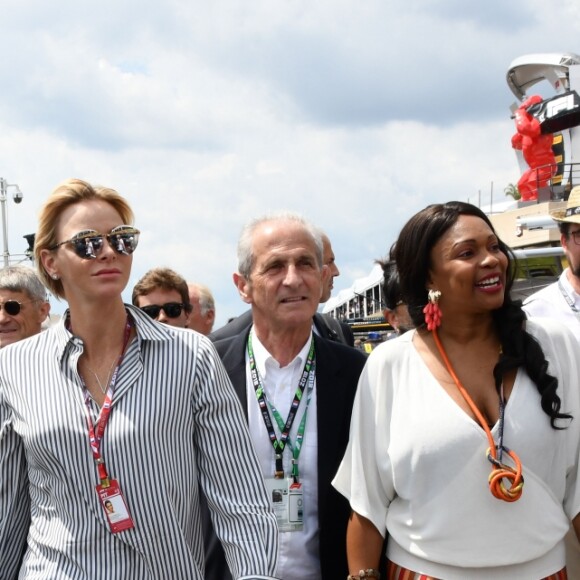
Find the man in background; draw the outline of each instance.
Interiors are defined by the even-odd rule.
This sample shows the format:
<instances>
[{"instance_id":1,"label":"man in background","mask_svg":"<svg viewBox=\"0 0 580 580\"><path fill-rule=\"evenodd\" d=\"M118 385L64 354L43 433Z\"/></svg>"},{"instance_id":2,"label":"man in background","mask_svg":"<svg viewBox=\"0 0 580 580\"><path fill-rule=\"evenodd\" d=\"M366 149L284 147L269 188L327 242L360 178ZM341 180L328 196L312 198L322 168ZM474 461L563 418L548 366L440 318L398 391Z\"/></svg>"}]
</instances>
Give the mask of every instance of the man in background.
<instances>
[{"instance_id":1,"label":"man in background","mask_svg":"<svg viewBox=\"0 0 580 580\"><path fill-rule=\"evenodd\" d=\"M340 272L336 264L335 257L330 240L324 232L319 230L323 246L323 264L328 267L329 273L328 279L323 284L323 288L320 303L323 304L329 300L334 286L334 278L340 276ZM354 335L349 325L334 318L328 314L318 313L320 327L323 322L326 326L330 335L328 338L342 342L354 348Z\"/></svg>"},{"instance_id":2,"label":"man in background","mask_svg":"<svg viewBox=\"0 0 580 580\"><path fill-rule=\"evenodd\" d=\"M323 288L320 303L324 303L328 301L331 295L334 285L334 278L340 276L340 272L336 264L335 257L330 240L326 234L320 230L319 231L323 246L323 264L327 266L329 271L329 276L323 284Z\"/></svg>"},{"instance_id":3,"label":"man in background","mask_svg":"<svg viewBox=\"0 0 580 580\"><path fill-rule=\"evenodd\" d=\"M132 296L132 303L154 319L160 322L176 327L187 328L192 308L190 303L187 282L179 274L168 268L155 268L148 271L137 283L133 289Z\"/></svg>"},{"instance_id":4,"label":"man in background","mask_svg":"<svg viewBox=\"0 0 580 580\"><path fill-rule=\"evenodd\" d=\"M572 189L565 209L552 211L551 216L558 224L560 232L560 241L569 265L563 272L556 282L545 287L528 297L524 302L523 307L528 315L538 317L549 317L557 320L569 327L580 341L580 185Z\"/></svg>"},{"instance_id":5,"label":"man in background","mask_svg":"<svg viewBox=\"0 0 580 580\"><path fill-rule=\"evenodd\" d=\"M41 332L41 326L48 316L50 311L50 305L47 299L46 289L36 274L31 268L23 266L12 266L0 270L0 348L32 336Z\"/></svg>"},{"instance_id":6,"label":"man in background","mask_svg":"<svg viewBox=\"0 0 580 580\"><path fill-rule=\"evenodd\" d=\"M192 308L189 319L189 328L207 336L211 333L214 324L216 311L213 295L207 286L195 283L188 283L189 298Z\"/></svg>"},{"instance_id":7,"label":"man in background","mask_svg":"<svg viewBox=\"0 0 580 580\"><path fill-rule=\"evenodd\" d=\"M552 211L551 216L557 222L560 232L560 241L569 265L562 273L557 281L545 287L528 297L523 304L523 308L527 315L533 317L547 317L558 321L570 328L580 343L580 186L576 186L571 191L565 209ZM571 528L565 539L566 549L566 565L569 578L580 578L580 544L575 534Z\"/></svg>"},{"instance_id":8,"label":"man in background","mask_svg":"<svg viewBox=\"0 0 580 580\"><path fill-rule=\"evenodd\" d=\"M384 317L394 330L397 336L403 334L414 327L409 314L407 306L403 300L400 288L399 273L393 260L384 261L378 259L377 262L383 269L383 292L385 304Z\"/></svg>"}]
</instances>

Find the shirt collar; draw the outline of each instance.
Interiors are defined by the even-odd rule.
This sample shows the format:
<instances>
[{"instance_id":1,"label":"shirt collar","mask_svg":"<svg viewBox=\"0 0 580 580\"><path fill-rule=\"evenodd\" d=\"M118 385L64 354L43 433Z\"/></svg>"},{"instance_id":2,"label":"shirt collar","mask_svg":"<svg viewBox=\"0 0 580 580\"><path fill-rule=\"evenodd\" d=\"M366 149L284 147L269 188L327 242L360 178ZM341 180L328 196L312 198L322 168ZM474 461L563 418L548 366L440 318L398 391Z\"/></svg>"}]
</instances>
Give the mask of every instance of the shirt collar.
<instances>
[{"instance_id":1,"label":"shirt collar","mask_svg":"<svg viewBox=\"0 0 580 580\"><path fill-rule=\"evenodd\" d=\"M576 306L578 306L580 302L580 295L575 291L570 282L567 275L569 268L568 266L562 273L560 277L560 280L565 290L568 294L573 300Z\"/></svg>"},{"instance_id":2,"label":"shirt collar","mask_svg":"<svg viewBox=\"0 0 580 580\"><path fill-rule=\"evenodd\" d=\"M133 319L139 341L162 341L173 339L172 327L156 322L152 319L140 309L132 305L125 304L126 309ZM49 330L54 333L58 357L60 361L72 349L76 349L82 344L82 340L71 333L66 325L70 312L67 308L58 324Z\"/></svg>"},{"instance_id":3,"label":"shirt collar","mask_svg":"<svg viewBox=\"0 0 580 580\"><path fill-rule=\"evenodd\" d=\"M267 366L272 365L277 369L281 368L279 364L270 354L261 342L257 336L253 325L251 329L252 346L256 367L261 377L266 378ZM295 365L303 365L307 358L313 336L311 332L306 342L300 351L292 361L285 368L293 367Z\"/></svg>"}]
</instances>

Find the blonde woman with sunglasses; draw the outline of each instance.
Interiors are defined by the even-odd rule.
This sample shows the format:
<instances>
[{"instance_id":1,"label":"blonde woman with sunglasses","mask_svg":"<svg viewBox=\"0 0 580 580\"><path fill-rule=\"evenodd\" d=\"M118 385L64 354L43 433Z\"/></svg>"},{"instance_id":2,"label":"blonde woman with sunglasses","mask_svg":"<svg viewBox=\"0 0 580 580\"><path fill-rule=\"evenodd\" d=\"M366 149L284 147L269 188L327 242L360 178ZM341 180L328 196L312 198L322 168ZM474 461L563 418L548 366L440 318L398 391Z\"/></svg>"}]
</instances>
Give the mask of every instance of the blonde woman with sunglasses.
<instances>
[{"instance_id":1,"label":"blonde woman with sunglasses","mask_svg":"<svg viewBox=\"0 0 580 580\"><path fill-rule=\"evenodd\" d=\"M73 179L59 185L42 208L34 252L42 279L54 295L67 300L69 307L58 326L0 352L0 571L1 578L134 579L204 578L203 545L200 521L198 480L206 495L234 577L271 578L276 565L277 531L242 414L227 376L209 341L196 333L157 324L145 313L123 302L121 295L127 284L140 233L132 224L134 214L126 201L116 191Z\"/></svg>"}]
</instances>

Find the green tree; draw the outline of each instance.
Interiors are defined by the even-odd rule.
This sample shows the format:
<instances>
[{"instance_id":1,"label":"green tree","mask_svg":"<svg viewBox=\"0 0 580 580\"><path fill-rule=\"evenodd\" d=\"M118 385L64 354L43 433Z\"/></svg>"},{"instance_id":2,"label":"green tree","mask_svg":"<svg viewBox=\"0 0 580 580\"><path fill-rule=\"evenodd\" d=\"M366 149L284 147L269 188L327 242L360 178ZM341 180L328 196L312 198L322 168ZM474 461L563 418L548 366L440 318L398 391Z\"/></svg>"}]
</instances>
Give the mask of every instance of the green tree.
<instances>
[{"instance_id":1,"label":"green tree","mask_svg":"<svg viewBox=\"0 0 580 580\"><path fill-rule=\"evenodd\" d=\"M516 184L510 183L504 188L504 192L506 196L510 196L515 200L519 200L521 199L521 195L517 186Z\"/></svg>"}]
</instances>

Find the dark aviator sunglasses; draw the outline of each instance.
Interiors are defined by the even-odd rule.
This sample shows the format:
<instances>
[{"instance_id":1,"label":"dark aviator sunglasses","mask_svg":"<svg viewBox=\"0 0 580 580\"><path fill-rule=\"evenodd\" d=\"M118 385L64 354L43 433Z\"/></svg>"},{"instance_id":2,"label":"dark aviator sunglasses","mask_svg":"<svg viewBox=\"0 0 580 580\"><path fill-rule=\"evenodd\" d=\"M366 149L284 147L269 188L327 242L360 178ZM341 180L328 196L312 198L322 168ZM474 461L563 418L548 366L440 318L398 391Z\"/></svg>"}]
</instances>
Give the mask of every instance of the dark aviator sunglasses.
<instances>
[{"instance_id":1,"label":"dark aviator sunglasses","mask_svg":"<svg viewBox=\"0 0 580 580\"><path fill-rule=\"evenodd\" d=\"M24 302L19 302L15 300L10 300L3 302L5 303L0 303L0 310L3 309L8 315L12 316L16 316L20 313L22 305L38 302L40 300L36 299L37 300L32 300Z\"/></svg>"},{"instance_id":2,"label":"dark aviator sunglasses","mask_svg":"<svg viewBox=\"0 0 580 580\"><path fill-rule=\"evenodd\" d=\"M170 318L175 318L179 317L184 309L188 312L188 307L183 303L173 302L169 302L162 305L148 305L141 307L141 310L154 320L159 316L161 309L165 312L166 316Z\"/></svg>"},{"instance_id":3,"label":"dark aviator sunglasses","mask_svg":"<svg viewBox=\"0 0 580 580\"><path fill-rule=\"evenodd\" d=\"M66 244L70 244L75 252L80 258L87 259L95 259L102 252L105 238L109 244L118 254L125 255L129 255L134 252L138 244L140 231L132 226L126 225L121 225L114 228L107 234L99 233L93 230L84 230L78 233L70 239L59 243L48 249L55 250Z\"/></svg>"}]
</instances>

